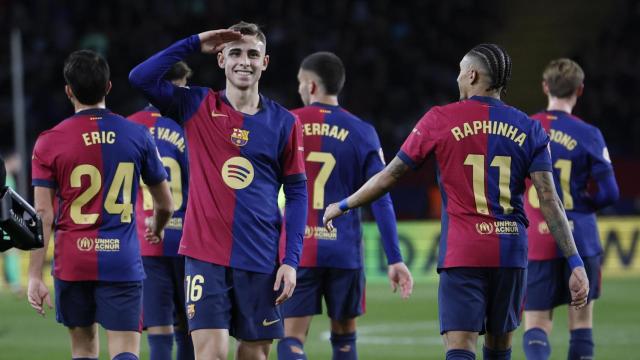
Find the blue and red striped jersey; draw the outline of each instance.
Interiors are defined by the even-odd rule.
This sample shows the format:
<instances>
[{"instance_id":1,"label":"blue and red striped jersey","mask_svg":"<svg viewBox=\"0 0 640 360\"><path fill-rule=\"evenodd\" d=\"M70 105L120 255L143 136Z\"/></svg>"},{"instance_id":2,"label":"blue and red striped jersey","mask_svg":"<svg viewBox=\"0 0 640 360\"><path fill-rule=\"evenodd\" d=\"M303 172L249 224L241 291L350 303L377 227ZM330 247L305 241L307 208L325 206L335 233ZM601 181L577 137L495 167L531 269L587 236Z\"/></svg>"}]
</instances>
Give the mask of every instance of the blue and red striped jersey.
<instances>
[{"instance_id":1,"label":"blue and red striped jersey","mask_svg":"<svg viewBox=\"0 0 640 360\"><path fill-rule=\"evenodd\" d=\"M189 196L179 253L200 260L224 266L262 273L272 273L278 263L278 243L282 221L277 202L278 192L282 184L299 185L305 181L302 135L300 123L297 117L275 102L260 94L259 111L253 115L234 110L223 92L204 87L178 87L163 79L166 72L178 61L195 52L200 52L200 41L198 35L192 35L155 54L132 70L129 77L133 86L143 91L152 104L158 107L161 112L183 126L189 149ZM296 241L289 241L283 263L294 267L298 266L306 212L294 221L290 221L288 235ZM305 189L298 202L302 203L302 197L306 197L306 189Z\"/></svg>"},{"instance_id":2,"label":"blue and red striped jersey","mask_svg":"<svg viewBox=\"0 0 640 360\"><path fill-rule=\"evenodd\" d=\"M134 210L140 178L150 185L158 184L167 177L152 137L147 129L105 109L88 109L77 113L39 136L34 147L32 159L32 185L57 189L58 211L55 222L55 238L53 275L57 278L68 281L98 280L105 281L136 281L144 278L139 245L135 227L135 214Z\"/></svg>"},{"instance_id":3,"label":"blue and red striped jersey","mask_svg":"<svg viewBox=\"0 0 640 360\"><path fill-rule=\"evenodd\" d=\"M168 180L171 190L174 206L174 213L165 229L163 240L157 244L151 244L144 239L145 227L144 219L153 216L153 200L146 184L141 181L136 206L137 229L142 256L178 256L178 248L182 233L188 195L188 161L187 146L182 127L172 120L161 115L158 109L152 106L147 106L146 108L129 116L129 120L146 126L149 130L156 143L161 159L168 174Z\"/></svg>"},{"instance_id":4,"label":"blue and red striped jersey","mask_svg":"<svg viewBox=\"0 0 640 360\"><path fill-rule=\"evenodd\" d=\"M587 188L590 180L611 176L613 169L604 139L599 129L566 112L560 111L544 111L531 117L540 122L549 135L554 179L557 191L564 205L572 230L578 252L582 257L600 255L603 250L600 242L595 213ZM529 260L548 260L563 256L550 233L539 207L539 203L535 188L528 183L526 210L532 226L528 229L529 239Z\"/></svg>"},{"instance_id":5,"label":"blue and red striped jersey","mask_svg":"<svg viewBox=\"0 0 640 360\"><path fill-rule=\"evenodd\" d=\"M438 181L443 199L442 230L438 268L465 267L527 267L527 219L524 212L523 195L525 188L525 178L533 171L552 171L548 147L549 139L539 122L531 120L527 115L497 99L475 96L468 99L440 107L434 107L423 116L406 140L398 154L399 158L414 168L422 164L429 154L435 154L438 171Z\"/></svg>"},{"instance_id":6,"label":"blue and red striped jersey","mask_svg":"<svg viewBox=\"0 0 640 360\"><path fill-rule=\"evenodd\" d=\"M302 124L305 148L304 154L306 171L308 182L308 214L300 265L304 267L326 267L355 269L363 267L362 229L360 209L356 209L334 220L335 231L329 233L322 224L324 210L328 204L339 201L357 190L371 177L383 169L385 165L379 140L375 128L338 106L315 103L309 106L291 111L299 117ZM402 261L398 245L395 218L389 194L382 200L388 202L390 214L385 214L393 230L390 235L382 231L382 239L390 264ZM280 253L283 255L284 243L284 235Z\"/></svg>"}]
</instances>

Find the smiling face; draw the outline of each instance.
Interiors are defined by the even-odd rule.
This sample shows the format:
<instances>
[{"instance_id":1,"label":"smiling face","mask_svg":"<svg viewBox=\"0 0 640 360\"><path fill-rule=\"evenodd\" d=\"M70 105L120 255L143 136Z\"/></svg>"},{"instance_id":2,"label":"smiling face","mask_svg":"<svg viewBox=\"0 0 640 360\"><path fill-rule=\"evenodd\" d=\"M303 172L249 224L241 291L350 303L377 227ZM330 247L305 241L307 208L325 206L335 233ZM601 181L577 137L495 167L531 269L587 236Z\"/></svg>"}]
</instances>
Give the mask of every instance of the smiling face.
<instances>
[{"instance_id":1,"label":"smiling face","mask_svg":"<svg viewBox=\"0 0 640 360\"><path fill-rule=\"evenodd\" d=\"M266 45L255 36L245 35L240 40L229 43L218 55L218 65L225 70L225 75L229 84L241 90L249 89L257 84L263 71L267 69L269 58L266 54Z\"/></svg>"}]
</instances>

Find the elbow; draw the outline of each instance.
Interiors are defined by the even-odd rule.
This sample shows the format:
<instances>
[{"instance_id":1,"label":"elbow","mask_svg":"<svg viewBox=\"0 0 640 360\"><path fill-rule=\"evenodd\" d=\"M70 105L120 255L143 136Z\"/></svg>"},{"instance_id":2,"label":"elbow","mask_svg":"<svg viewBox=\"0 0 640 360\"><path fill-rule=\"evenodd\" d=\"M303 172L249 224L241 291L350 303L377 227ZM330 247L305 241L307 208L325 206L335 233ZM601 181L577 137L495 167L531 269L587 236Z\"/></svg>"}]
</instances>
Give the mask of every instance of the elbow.
<instances>
[{"instance_id":1,"label":"elbow","mask_svg":"<svg viewBox=\"0 0 640 360\"><path fill-rule=\"evenodd\" d=\"M139 68L141 66L136 66L135 68L130 71L128 78L131 85L133 87L138 89L142 88L144 83L144 79Z\"/></svg>"}]
</instances>

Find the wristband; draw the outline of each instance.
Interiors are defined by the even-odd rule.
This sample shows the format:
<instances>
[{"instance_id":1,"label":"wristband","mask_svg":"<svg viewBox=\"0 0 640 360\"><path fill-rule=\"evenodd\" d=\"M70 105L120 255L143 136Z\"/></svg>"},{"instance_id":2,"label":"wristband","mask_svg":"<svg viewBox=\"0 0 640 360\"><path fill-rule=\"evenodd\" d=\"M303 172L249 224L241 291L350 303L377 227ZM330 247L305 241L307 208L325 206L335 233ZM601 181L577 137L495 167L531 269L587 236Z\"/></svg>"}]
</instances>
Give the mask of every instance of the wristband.
<instances>
[{"instance_id":1,"label":"wristband","mask_svg":"<svg viewBox=\"0 0 640 360\"><path fill-rule=\"evenodd\" d=\"M347 198L341 200L338 205L339 209L344 212L349 211L347 210L351 210L350 209L347 203Z\"/></svg>"},{"instance_id":2,"label":"wristband","mask_svg":"<svg viewBox=\"0 0 640 360\"><path fill-rule=\"evenodd\" d=\"M567 258L567 259L569 266L572 272L576 267L584 267L584 264L581 258L578 254L574 254Z\"/></svg>"}]
</instances>

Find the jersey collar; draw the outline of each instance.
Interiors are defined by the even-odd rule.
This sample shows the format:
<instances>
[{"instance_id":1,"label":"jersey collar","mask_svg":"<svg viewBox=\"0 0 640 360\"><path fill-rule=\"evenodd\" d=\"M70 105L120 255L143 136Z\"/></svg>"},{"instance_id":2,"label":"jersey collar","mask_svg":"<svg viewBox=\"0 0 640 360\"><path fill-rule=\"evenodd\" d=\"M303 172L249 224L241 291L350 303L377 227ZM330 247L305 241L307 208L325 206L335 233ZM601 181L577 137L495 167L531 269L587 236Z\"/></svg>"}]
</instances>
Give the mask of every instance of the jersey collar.
<instances>
[{"instance_id":1,"label":"jersey collar","mask_svg":"<svg viewBox=\"0 0 640 360\"><path fill-rule=\"evenodd\" d=\"M470 97L471 100L475 100L484 103L491 105L503 105L504 103L500 100L492 97L482 96L476 96L478 95Z\"/></svg>"},{"instance_id":2,"label":"jersey collar","mask_svg":"<svg viewBox=\"0 0 640 360\"><path fill-rule=\"evenodd\" d=\"M92 109L88 109L82 110L74 114L75 115L105 115L111 113L111 111L107 108L90 108Z\"/></svg>"}]
</instances>

